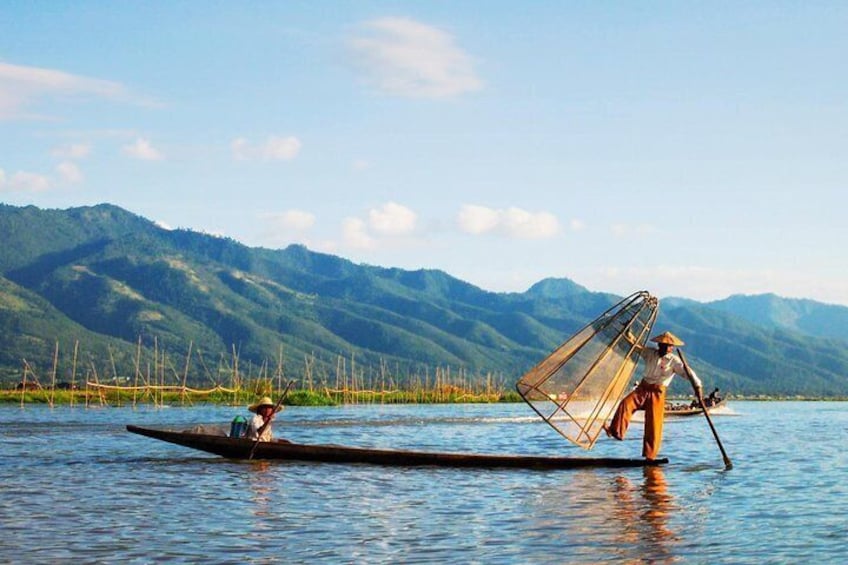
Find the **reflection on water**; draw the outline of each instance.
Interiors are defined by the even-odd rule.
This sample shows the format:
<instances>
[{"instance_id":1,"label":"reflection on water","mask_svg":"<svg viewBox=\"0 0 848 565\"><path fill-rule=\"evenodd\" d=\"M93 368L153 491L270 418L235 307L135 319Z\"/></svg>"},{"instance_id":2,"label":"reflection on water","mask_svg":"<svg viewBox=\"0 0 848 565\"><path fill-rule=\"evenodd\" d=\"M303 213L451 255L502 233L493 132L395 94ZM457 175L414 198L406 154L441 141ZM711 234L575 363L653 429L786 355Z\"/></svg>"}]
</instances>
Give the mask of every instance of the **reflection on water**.
<instances>
[{"instance_id":1,"label":"reflection on water","mask_svg":"<svg viewBox=\"0 0 848 565\"><path fill-rule=\"evenodd\" d=\"M568 555L569 560L591 562L596 558L599 546L619 557L638 555L646 559L662 561L675 557L675 545L680 538L675 531L674 513L680 510L668 488L665 472L662 467L647 467L624 471L584 470L573 472L553 482L544 481L533 494L533 511L528 513L528 525L529 545L533 547L549 547L553 545L563 548L557 555ZM545 553L536 557L544 561L556 555Z\"/></svg>"},{"instance_id":2,"label":"reflection on water","mask_svg":"<svg viewBox=\"0 0 848 565\"><path fill-rule=\"evenodd\" d=\"M848 562L848 529L843 512L848 503L848 403L736 403L734 416L713 419L736 466L727 472L704 419L681 419L667 422L663 453L672 463L666 467L550 471L413 468L256 461L236 462L126 433L125 424L160 425L184 429L201 423L228 423L238 410L230 407L173 408L168 410L0 408L0 562L165 562L526 563L670 562L719 563L793 562L814 555L819 562ZM544 423L525 421L526 405L289 409L278 424L282 436L301 442L459 451L587 456L569 445ZM637 457L641 440L599 443L591 456Z\"/></svg>"},{"instance_id":3,"label":"reflection on water","mask_svg":"<svg viewBox=\"0 0 848 565\"><path fill-rule=\"evenodd\" d=\"M639 552L650 559L664 561L671 558L674 554L672 546L679 538L669 525L671 514L677 509L673 497L669 492L664 470L660 467L645 467L642 471L643 476L640 484L634 485L631 479L623 475L617 476L615 480L615 501L613 518L622 524L622 544L632 544L637 546Z\"/></svg>"},{"instance_id":4,"label":"reflection on water","mask_svg":"<svg viewBox=\"0 0 848 565\"><path fill-rule=\"evenodd\" d=\"M247 475L247 482L248 486L247 493L250 497L252 505L252 512L255 517L259 519L267 518L271 514L270 509L277 487L275 483L275 478L271 471L273 463L269 461L257 461L248 463L252 470Z\"/></svg>"}]
</instances>

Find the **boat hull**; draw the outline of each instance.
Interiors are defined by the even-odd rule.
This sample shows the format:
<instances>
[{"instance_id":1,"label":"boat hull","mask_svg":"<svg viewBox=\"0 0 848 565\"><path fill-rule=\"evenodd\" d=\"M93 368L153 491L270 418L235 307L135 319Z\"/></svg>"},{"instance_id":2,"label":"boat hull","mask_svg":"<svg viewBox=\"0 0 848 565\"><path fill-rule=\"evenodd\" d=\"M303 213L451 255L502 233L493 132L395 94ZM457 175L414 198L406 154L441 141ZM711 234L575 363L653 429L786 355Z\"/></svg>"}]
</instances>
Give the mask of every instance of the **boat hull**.
<instances>
[{"instance_id":1,"label":"boat hull","mask_svg":"<svg viewBox=\"0 0 848 565\"><path fill-rule=\"evenodd\" d=\"M690 416L703 414L703 409L700 407L686 407L684 408L678 408L666 409L664 412L666 416ZM712 412L716 408L722 405L723 400L707 407L707 412Z\"/></svg>"},{"instance_id":2,"label":"boat hull","mask_svg":"<svg viewBox=\"0 0 848 565\"><path fill-rule=\"evenodd\" d=\"M616 468L652 466L668 463L667 459L654 460L619 458L550 457L540 456L451 453L377 449L328 445L312 445L276 441L258 443L252 459L261 460L283 460L349 464L354 463L395 466L425 466L483 468L564 469L602 467ZM248 459L254 444L252 440L204 434L141 427L128 425L127 430L133 433L199 450L232 459Z\"/></svg>"}]
</instances>

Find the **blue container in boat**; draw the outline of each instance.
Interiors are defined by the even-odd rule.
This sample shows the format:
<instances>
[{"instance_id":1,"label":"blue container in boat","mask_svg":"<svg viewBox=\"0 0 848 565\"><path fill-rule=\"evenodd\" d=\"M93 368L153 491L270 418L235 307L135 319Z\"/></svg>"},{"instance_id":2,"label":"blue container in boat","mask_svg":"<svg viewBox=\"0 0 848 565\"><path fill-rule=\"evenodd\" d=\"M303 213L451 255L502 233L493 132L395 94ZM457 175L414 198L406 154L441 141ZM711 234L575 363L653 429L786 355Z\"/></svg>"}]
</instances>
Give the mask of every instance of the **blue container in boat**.
<instances>
[{"instance_id":1,"label":"blue container in boat","mask_svg":"<svg viewBox=\"0 0 848 565\"><path fill-rule=\"evenodd\" d=\"M240 438L244 436L247 429L247 422L245 418L241 416L236 416L233 420L231 424L230 437L236 438Z\"/></svg>"}]
</instances>

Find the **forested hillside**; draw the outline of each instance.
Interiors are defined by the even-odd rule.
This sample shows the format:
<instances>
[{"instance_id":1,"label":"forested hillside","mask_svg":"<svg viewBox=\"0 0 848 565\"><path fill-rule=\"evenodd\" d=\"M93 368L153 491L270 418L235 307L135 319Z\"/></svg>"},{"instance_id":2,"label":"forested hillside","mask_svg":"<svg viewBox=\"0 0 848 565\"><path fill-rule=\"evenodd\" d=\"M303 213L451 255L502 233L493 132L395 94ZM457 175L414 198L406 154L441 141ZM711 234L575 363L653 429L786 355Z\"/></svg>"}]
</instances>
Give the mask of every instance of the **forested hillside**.
<instances>
[{"instance_id":1,"label":"forested hillside","mask_svg":"<svg viewBox=\"0 0 848 565\"><path fill-rule=\"evenodd\" d=\"M331 376L341 358L364 371L390 372L395 379L431 374L438 369L462 371L474 378L493 378L506 388L568 336L621 298L589 290L566 279L544 279L523 293L491 293L436 270L411 271L362 265L294 245L282 250L252 249L232 240L184 230L167 230L125 210L106 204L65 210L46 210L0 205L0 327L5 338L0 345L0 376L7 384L19 381L24 363L41 376L51 371L58 344L63 379L72 368L68 359L76 349L75 371L98 372L100 379L146 371L152 357L189 382L209 383L238 363L243 372L272 372L282 366L295 379L307 369ZM689 359L708 383L739 394L848 395L848 343L821 329L828 320L844 322L844 308L804 301L803 315L778 314L788 308L798 312L797 304L771 296L768 300L701 304L686 300L663 301L657 328L668 329L687 339Z\"/></svg>"}]
</instances>

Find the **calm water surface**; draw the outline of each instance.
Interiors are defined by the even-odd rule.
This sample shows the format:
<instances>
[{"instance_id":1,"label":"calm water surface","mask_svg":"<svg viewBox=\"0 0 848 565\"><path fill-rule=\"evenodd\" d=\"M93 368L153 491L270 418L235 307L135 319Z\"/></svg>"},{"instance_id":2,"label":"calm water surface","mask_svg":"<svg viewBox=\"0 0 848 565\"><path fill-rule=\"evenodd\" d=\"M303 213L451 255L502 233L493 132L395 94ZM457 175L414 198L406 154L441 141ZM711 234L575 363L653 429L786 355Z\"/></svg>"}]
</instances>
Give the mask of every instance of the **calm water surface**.
<instances>
[{"instance_id":1,"label":"calm water surface","mask_svg":"<svg viewBox=\"0 0 848 565\"><path fill-rule=\"evenodd\" d=\"M125 432L125 424L184 426L225 423L244 411L231 407L154 408L0 407L0 562L149 562L513 563L683 562L688 563L848 563L848 403L733 402L712 418L735 468L725 472L720 453L703 416L668 420L663 452L672 462L664 468L545 471L411 468L276 462L235 462ZM275 425L276 434L301 442L449 451L638 457L642 426L635 424L625 442L602 441L588 454L565 441L522 404L504 405L384 406L286 409Z\"/></svg>"}]
</instances>

